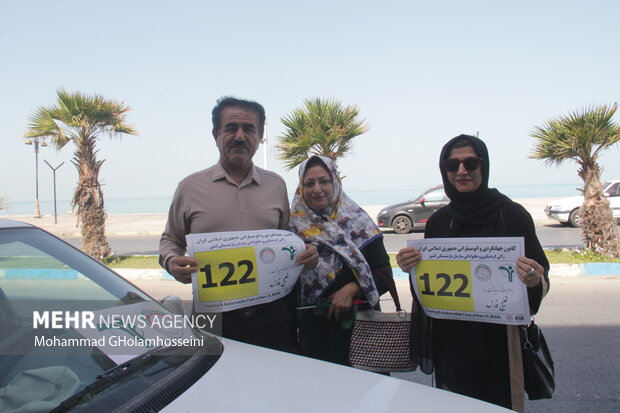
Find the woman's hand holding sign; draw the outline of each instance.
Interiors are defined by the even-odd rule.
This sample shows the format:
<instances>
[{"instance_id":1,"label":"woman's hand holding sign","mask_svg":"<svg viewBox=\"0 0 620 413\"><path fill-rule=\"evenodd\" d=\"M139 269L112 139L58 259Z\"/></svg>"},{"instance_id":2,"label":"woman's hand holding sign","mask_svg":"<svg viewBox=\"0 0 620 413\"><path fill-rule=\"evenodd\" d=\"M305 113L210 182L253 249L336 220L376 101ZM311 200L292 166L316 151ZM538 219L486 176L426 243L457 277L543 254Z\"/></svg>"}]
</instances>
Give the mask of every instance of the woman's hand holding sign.
<instances>
[{"instance_id":1,"label":"woman's hand holding sign","mask_svg":"<svg viewBox=\"0 0 620 413\"><path fill-rule=\"evenodd\" d=\"M306 244L306 248L304 252L299 255L296 260L295 265L303 265L305 270L311 269L315 267L318 263L319 257L317 247L311 244Z\"/></svg>"},{"instance_id":2,"label":"woman's hand holding sign","mask_svg":"<svg viewBox=\"0 0 620 413\"><path fill-rule=\"evenodd\" d=\"M538 263L536 261L523 256L519 256L516 262L517 264L517 272L520 279L528 288L532 288L536 286L541 282L544 271L544 268Z\"/></svg>"},{"instance_id":3,"label":"woman's hand holding sign","mask_svg":"<svg viewBox=\"0 0 620 413\"><path fill-rule=\"evenodd\" d=\"M409 272L409 270L420 262L421 258L421 253L412 247L406 247L401 249L396 256L397 263L401 269L405 272Z\"/></svg>"}]
</instances>

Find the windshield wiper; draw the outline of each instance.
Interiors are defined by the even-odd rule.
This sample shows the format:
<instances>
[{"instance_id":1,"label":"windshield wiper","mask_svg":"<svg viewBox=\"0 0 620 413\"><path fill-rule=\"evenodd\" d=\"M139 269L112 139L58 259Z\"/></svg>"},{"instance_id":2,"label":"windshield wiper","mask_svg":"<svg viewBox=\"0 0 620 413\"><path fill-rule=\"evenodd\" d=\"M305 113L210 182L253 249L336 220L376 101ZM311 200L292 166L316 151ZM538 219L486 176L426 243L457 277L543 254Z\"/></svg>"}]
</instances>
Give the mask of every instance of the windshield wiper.
<instances>
[{"instance_id":1,"label":"windshield wiper","mask_svg":"<svg viewBox=\"0 0 620 413\"><path fill-rule=\"evenodd\" d=\"M104 388L109 386L110 383L133 372L146 364L152 360L154 356L161 355L162 350L168 350L171 348L159 346L152 349L121 364L117 365L98 375L94 381L81 390L60 403L57 407L49 412L52 413L63 412L79 404L87 397L98 392Z\"/></svg>"}]
</instances>

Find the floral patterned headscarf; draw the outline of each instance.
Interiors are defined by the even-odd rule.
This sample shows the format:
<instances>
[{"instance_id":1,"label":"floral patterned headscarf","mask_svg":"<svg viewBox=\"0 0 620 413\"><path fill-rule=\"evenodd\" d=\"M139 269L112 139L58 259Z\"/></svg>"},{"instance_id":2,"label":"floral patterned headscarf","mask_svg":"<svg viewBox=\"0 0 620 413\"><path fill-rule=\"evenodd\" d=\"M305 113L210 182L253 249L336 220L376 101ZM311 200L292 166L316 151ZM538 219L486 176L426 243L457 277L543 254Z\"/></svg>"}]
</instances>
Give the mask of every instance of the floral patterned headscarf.
<instances>
[{"instance_id":1,"label":"floral patterned headscarf","mask_svg":"<svg viewBox=\"0 0 620 413\"><path fill-rule=\"evenodd\" d=\"M338 272L346 265L351 268L366 299L373 306L379 301L379 295L369 266L360 250L369 243L382 235L379 229L367 213L346 195L341 189L341 185L336 165L331 159L323 156L314 156L301 163L299 170L299 184L294 196L291 208L291 229L305 241L316 245L319 252L319 262L315 268L303 271L300 277L301 287L301 305L313 305L323 290L333 282ZM315 211L305 202L303 194L303 179L306 172L308 160L318 158L330 174L334 189L334 196L329 206L320 211Z\"/></svg>"}]
</instances>

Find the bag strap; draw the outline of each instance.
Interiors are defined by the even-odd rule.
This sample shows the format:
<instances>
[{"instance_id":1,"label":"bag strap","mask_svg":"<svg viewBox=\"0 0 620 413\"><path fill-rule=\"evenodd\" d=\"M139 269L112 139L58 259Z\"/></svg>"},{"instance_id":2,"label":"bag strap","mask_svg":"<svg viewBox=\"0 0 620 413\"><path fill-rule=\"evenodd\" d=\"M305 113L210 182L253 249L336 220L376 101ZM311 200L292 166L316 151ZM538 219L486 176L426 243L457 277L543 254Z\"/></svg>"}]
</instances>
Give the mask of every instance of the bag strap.
<instances>
[{"instance_id":1,"label":"bag strap","mask_svg":"<svg viewBox=\"0 0 620 413\"><path fill-rule=\"evenodd\" d=\"M397 290L395 282L393 276L391 277L385 277L386 280L388 285L388 290L395 304L395 305L397 312L400 312L404 310L402 310Z\"/></svg>"},{"instance_id":2,"label":"bag strap","mask_svg":"<svg viewBox=\"0 0 620 413\"><path fill-rule=\"evenodd\" d=\"M538 328L536 324L535 323L534 317L530 317L530 323L526 325L520 325L521 333L521 339L523 347L524 348L522 349L527 351L532 349L533 345L531 341L529 340L528 331L531 328L536 329Z\"/></svg>"}]
</instances>

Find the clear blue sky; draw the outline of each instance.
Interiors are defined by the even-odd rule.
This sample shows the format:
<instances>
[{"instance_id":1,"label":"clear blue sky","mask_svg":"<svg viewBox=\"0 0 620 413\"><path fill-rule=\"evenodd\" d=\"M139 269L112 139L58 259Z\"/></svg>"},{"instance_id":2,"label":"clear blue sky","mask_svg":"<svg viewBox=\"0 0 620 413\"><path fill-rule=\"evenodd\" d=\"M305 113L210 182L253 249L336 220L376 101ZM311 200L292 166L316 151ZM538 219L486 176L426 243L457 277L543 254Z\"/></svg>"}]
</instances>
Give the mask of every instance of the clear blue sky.
<instances>
[{"instance_id":1,"label":"clear blue sky","mask_svg":"<svg viewBox=\"0 0 620 413\"><path fill-rule=\"evenodd\" d=\"M612 1L333 1L296 2L292 1L64 1L0 0L0 195L17 202L34 198L34 151L20 139L33 109L54 103L57 88L100 94L124 101L132 108L127 120L137 128L141 136L110 140L104 136L99 145L99 157L107 159L100 173L106 197L170 196L183 176L214 164L219 156L211 134L210 112L218 96L231 95L257 100L267 108L269 142L273 144L283 128L279 119L310 97L336 97L346 104L358 104L371 130L354 141L354 153L340 162L347 191L423 188L440 182L437 161L440 148L451 136L479 131L491 154L491 186L579 183L574 162L551 168L528 157L534 142L528 135L533 126L555 116L588 105L612 103L620 98L619 68L620 2ZM75 168L68 164L73 152L70 146L58 152L48 146L40 154L41 199L51 199L51 173L42 160L47 159L52 165L67 162L59 171L58 197L70 199L77 179ZM616 145L601 160L605 170L602 178L620 178L620 151ZM269 168L284 176L291 192L296 185L296 171L286 172L269 148ZM263 166L263 146L254 161Z\"/></svg>"}]
</instances>

